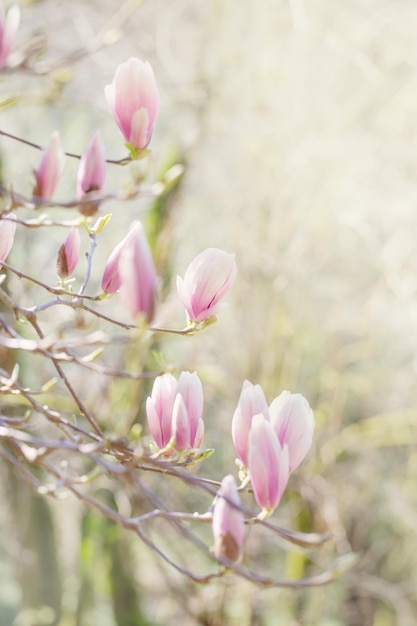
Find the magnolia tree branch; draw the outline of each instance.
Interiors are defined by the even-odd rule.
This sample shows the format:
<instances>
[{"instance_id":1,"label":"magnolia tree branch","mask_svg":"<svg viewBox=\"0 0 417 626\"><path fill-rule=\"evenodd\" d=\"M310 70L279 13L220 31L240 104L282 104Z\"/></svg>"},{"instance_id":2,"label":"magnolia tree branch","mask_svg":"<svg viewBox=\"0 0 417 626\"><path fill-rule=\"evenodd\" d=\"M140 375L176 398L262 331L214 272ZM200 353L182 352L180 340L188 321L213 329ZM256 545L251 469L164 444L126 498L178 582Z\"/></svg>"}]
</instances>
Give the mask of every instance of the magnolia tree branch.
<instances>
[{"instance_id":1,"label":"magnolia tree branch","mask_svg":"<svg viewBox=\"0 0 417 626\"><path fill-rule=\"evenodd\" d=\"M112 83L106 86L106 98L129 155L121 160L106 159L101 135L97 130L82 155L64 151L56 130L45 147L0 129L0 135L36 151L40 160L34 174L32 195L25 195L5 182L0 188L3 206L0 212L0 356L6 355L0 371L0 394L3 400L0 415L0 455L39 494L59 499L70 494L135 535L170 566L194 582L205 584L231 573L263 586L295 588L321 586L334 580L352 561L335 559L323 572L292 581L265 572L262 559L250 563L250 540L245 541L245 532L250 526L278 550L278 542L316 551L336 540L330 533L306 533L281 527L270 520L283 497L288 480L309 451L314 431L314 415L305 397L283 391L269 406L260 386L245 381L231 421L232 440L238 460L238 484L231 473L216 480L202 475L213 449L203 447L203 386L196 372L182 371L177 379L163 361L164 335L190 336L207 331L221 310L221 301L236 281L237 267L234 255L214 247L202 251L189 265L183 277L177 278L177 298L186 315L185 328L160 327L155 321L159 287L165 277L165 290L171 289L169 261L157 268L144 224L136 220L121 241L114 241L108 223L111 215L100 216L100 209L107 200L125 201L140 198L161 202L177 189L184 167L176 163L151 184L146 184L127 166L130 182L111 192L104 192L106 166L126 166L138 159L146 159L159 107L159 88L150 64L133 57L118 67ZM36 274L39 269L27 255L16 255L16 265L6 260L26 228L30 228L49 245L50 228L66 229L66 236L55 256L57 283ZM64 154L79 162L72 199L57 203L53 198L64 164ZM132 515L125 515L99 497L102 481L123 489L131 504ZM154 204L152 241L155 248L162 232L165 250L168 217ZM73 274L80 258L80 230L88 235L90 244L84 274L75 288ZM78 210L69 220L53 219L46 213L27 219L26 212L57 209ZM97 276L96 253L106 236L112 248L101 276ZM187 510L180 496L184 491L196 494L195 502L207 501L202 510ZM178 499L178 506L167 506L161 487L169 482L171 499ZM12 8L11 18L0 28L17 28L19 9ZM128 1L117 14L122 23L134 6ZM108 25L94 39L91 50L104 43ZM180 540L168 546L161 523ZM117 437L113 432L112 413L121 416ZM101 293L89 293L92 284L101 284ZM258 509L242 504L241 497L256 503ZM6 64L9 50L0 49L0 56ZM32 384L26 384L28 367L33 371ZM112 387L122 407L113 406ZM67 59L81 59L85 51L78 51ZM213 541L207 538L207 525L211 526ZM95 383L104 397L96 398ZM14 32L2 39L12 42Z\"/></svg>"}]
</instances>

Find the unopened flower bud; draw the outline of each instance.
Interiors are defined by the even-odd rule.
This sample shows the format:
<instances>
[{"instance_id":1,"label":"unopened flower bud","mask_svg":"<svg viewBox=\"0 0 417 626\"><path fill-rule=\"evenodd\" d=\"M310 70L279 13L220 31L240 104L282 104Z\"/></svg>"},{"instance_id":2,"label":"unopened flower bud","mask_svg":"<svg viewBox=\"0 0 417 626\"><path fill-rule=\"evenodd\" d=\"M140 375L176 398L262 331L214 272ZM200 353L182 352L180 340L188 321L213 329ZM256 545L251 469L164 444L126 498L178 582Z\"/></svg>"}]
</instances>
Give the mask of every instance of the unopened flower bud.
<instances>
[{"instance_id":1,"label":"unopened flower bud","mask_svg":"<svg viewBox=\"0 0 417 626\"><path fill-rule=\"evenodd\" d=\"M112 83L105 88L105 94L109 108L119 128L127 141L137 152L146 148L150 141L159 108L159 94L154 74L151 65L147 62L143 62L137 58L133 57L118 66Z\"/></svg>"},{"instance_id":2,"label":"unopened flower bud","mask_svg":"<svg viewBox=\"0 0 417 626\"><path fill-rule=\"evenodd\" d=\"M63 169L65 156L60 144L59 134L56 130L52 135L49 143L42 156L38 169L34 172L36 180L36 184L33 191L33 196L41 198L44 200L50 200L54 192Z\"/></svg>"},{"instance_id":3,"label":"unopened flower bud","mask_svg":"<svg viewBox=\"0 0 417 626\"><path fill-rule=\"evenodd\" d=\"M214 541L214 551L216 558L228 560L232 562L238 561L241 557L244 534L244 517L242 511L238 508L240 505L240 501L234 477L229 475L223 479L220 487L215 499L213 510L212 526Z\"/></svg>"},{"instance_id":4,"label":"unopened flower bud","mask_svg":"<svg viewBox=\"0 0 417 626\"><path fill-rule=\"evenodd\" d=\"M78 170L77 179L77 199L81 202L79 206L79 211L84 215L89 216L94 215L98 209L98 203L94 198L94 193L102 190L104 184L106 165L103 143L99 131L96 132L86 149L81 158ZM88 201L90 197L92 201Z\"/></svg>"},{"instance_id":5,"label":"unopened flower bud","mask_svg":"<svg viewBox=\"0 0 417 626\"><path fill-rule=\"evenodd\" d=\"M77 227L72 227L69 232L64 242L58 251L56 263L56 271L58 276L62 279L64 279L72 275L75 269L79 259L80 249L80 235Z\"/></svg>"}]
</instances>

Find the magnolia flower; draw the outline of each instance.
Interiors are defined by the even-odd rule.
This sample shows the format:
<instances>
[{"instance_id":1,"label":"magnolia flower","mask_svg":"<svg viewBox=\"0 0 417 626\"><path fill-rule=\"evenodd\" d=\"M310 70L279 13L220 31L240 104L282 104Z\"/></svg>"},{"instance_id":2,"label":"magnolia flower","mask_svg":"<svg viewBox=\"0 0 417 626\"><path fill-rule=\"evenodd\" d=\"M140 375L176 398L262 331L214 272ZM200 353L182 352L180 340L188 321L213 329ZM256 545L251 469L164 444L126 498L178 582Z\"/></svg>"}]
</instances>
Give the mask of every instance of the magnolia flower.
<instances>
[{"instance_id":1,"label":"magnolia flower","mask_svg":"<svg viewBox=\"0 0 417 626\"><path fill-rule=\"evenodd\" d=\"M290 470L292 472L298 467L305 457L311 446L314 429L314 415L306 399L300 394L292 394L288 391L284 391L271 403L270 410L270 417L271 423L279 440L282 445L286 444L289 450Z\"/></svg>"},{"instance_id":2,"label":"magnolia flower","mask_svg":"<svg viewBox=\"0 0 417 626\"><path fill-rule=\"evenodd\" d=\"M189 321L196 323L203 322L216 315L220 309L219 302L235 282L237 271L234 255L215 248L209 248L198 255L191 263L185 272L184 279L177 277L177 290L180 298L186 310Z\"/></svg>"},{"instance_id":3,"label":"magnolia flower","mask_svg":"<svg viewBox=\"0 0 417 626\"><path fill-rule=\"evenodd\" d=\"M42 156L38 169L34 172L36 180L36 184L33 192L33 196L47 200L51 199L63 170L65 156L60 144L59 134L56 130L52 135L49 143Z\"/></svg>"},{"instance_id":4,"label":"magnolia flower","mask_svg":"<svg viewBox=\"0 0 417 626\"><path fill-rule=\"evenodd\" d=\"M4 217L0 219L0 269L2 266L2 262L5 261L12 248L14 241L16 230L16 215L13 213L9 213Z\"/></svg>"},{"instance_id":5,"label":"magnolia flower","mask_svg":"<svg viewBox=\"0 0 417 626\"><path fill-rule=\"evenodd\" d=\"M135 317L139 314L145 314L148 321L152 318L157 284L157 276L152 256L142 224L138 221L133 224L129 232L125 237L114 249L106 263L101 283L102 289L107 293L112 294L121 289L121 295L132 316Z\"/></svg>"},{"instance_id":6,"label":"magnolia flower","mask_svg":"<svg viewBox=\"0 0 417 626\"><path fill-rule=\"evenodd\" d=\"M79 259L80 249L80 235L77 227L72 227L69 232L64 242L59 249L56 262L56 270L58 275L62 280L72 275L75 269Z\"/></svg>"},{"instance_id":7,"label":"magnolia flower","mask_svg":"<svg viewBox=\"0 0 417 626\"><path fill-rule=\"evenodd\" d=\"M223 479L215 499L213 510L212 526L214 541L214 551L216 558L224 558L230 561L235 562L240 559L244 535L244 517L242 511L238 508L240 505L240 500L236 486L235 480L232 475L228 475Z\"/></svg>"},{"instance_id":8,"label":"magnolia flower","mask_svg":"<svg viewBox=\"0 0 417 626\"><path fill-rule=\"evenodd\" d=\"M4 67L9 56L20 22L20 7L16 4L11 7L6 15L3 8L0 4L0 68Z\"/></svg>"},{"instance_id":9,"label":"magnolia flower","mask_svg":"<svg viewBox=\"0 0 417 626\"><path fill-rule=\"evenodd\" d=\"M154 74L151 65L134 57L118 66L112 84L105 86L105 94L109 108L118 126L128 143L137 151L145 149L149 143L159 108L159 94Z\"/></svg>"},{"instance_id":10,"label":"magnolia flower","mask_svg":"<svg viewBox=\"0 0 417 626\"><path fill-rule=\"evenodd\" d=\"M157 377L154 382L151 396L146 399L146 411L149 428L158 448L162 449L166 447L173 437L175 450L181 451L200 447L204 434L204 426L202 418L204 400L201 382L196 373L182 372L178 382L172 374L167 373Z\"/></svg>"},{"instance_id":11,"label":"magnolia flower","mask_svg":"<svg viewBox=\"0 0 417 626\"><path fill-rule=\"evenodd\" d=\"M77 179L77 199L81 201L88 200L89 196L93 192L99 191L103 188L106 168L106 164L103 143L99 131L96 131L81 158L78 170ZM79 207L81 213L88 216L92 215L98 210L98 203L92 198L91 202L83 202Z\"/></svg>"},{"instance_id":12,"label":"magnolia flower","mask_svg":"<svg viewBox=\"0 0 417 626\"><path fill-rule=\"evenodd\" d=\"M152 319L154 311L157 282L157 275L151 251L142 224L138 221L131 228L126 244L121 251L118 268L121 284L120 288L122 297L132 317L135 318L139 315L144 315L148 322Z\"/></svg>"},{"instance_id":13,"label":"magnolia flower","mask_svg":"<svg viewBox=\"0 0 417 626\"><path fill-rule=\"evenodd\" d=\"M233 442L239 457L245 467L248 465L248 442L249 432L251 427L253 416L262 413L267 419L269 415L267 402L263 391L260 385L254 385L245 379L243 384L237 407L234 413L232 421L232 434Z\"/></svg>"},{"instance_id":14,"label":"magnolia flower","mask_svg":"<svg viewBox=\"0 0 417 626\"><path fill-rule=\"evenodd\" d=\"M253 417L252 424L249 434L248 465L251 481L256 501L261 508L269 512L273 511L278 505L286 488L289 476L289 456L287 444L282 447L271 424L262 414Z\"/></svg>"}]
</instances>

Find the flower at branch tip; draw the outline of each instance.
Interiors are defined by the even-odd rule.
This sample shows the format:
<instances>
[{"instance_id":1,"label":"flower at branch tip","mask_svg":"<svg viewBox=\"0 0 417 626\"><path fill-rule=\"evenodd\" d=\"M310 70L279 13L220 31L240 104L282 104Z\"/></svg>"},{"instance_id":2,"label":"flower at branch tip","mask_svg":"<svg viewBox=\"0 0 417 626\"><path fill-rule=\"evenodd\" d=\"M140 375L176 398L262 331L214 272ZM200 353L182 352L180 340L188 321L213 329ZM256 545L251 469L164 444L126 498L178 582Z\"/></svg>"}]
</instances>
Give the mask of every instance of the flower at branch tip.
<instances>
[{"instance_id":1,"label":"flower at branch tip","mask_svg":"<svg viewBox=\"0 0 417 626\"><path fill-rule=\"evenodd\" d=\"M287 485L289 476L289 454L287 445L281 445L270 422L260 413L253 417L252 424L249 434L248 467L255 498L259 506L267 512L271 512L278 506Z\"/></svg>"},{"instance_id":2,"label":"flower at branch tip","mask_svg":"<svg viewBox=\"0 0 417 626\"><path fill-rule=\"evenodd\" d=\"M248 439L253 417L257 414L262 414L268 419L268 405L263 391L260 385L255 385L246 380L243 384L237 407L234 413L232 421L232 437L235 448L244 466L248 466Z\"/></svg>"},{"instance_id":3,"label":"flower at branch tip","mask_svg":"<svg viewBox=\"0 0 417 626\"><path fill-rule=\"evenodd\" d=\"M274 399L270 406L270 420L281 445L288 445L290 464L290 472L294 471L304 459L311 446L314 430L314 415L307 400L300 394L293 394L288 391L283 391L278 397Z\"/></svg>"},{"instance_id":4,"label":"flower at branch tip","mask_svg":"<svg viewBox=\"0 0 417 626\"><path fill-rule=\"evenodd\" d=\"M233 562L238 561L241 557L244 534L244 517L242 511L238 508L240 505L240 501L234 477L229 475L223 479L220 487L215 499L213 510L212 526L214 541L214 553L217 558L223 558Z\"/></svg>"},{"instance_id":5,"label":"flower at branch tip","mask_svg":"<svg viewBox=\"0 0 417 626\"><path fill-rule=\"evenodd\" d=\"M177 288L178 294L186 310L189 322L199 323L204 322L217 314L221 307L218 303L232 286L236 278L237 270L234 255L215 248L209 248L200 253L191 263L188 267L183 278L177 276Z\"/></svg>"},{"instance_id":6,"label":"flower at branch tip","mask_svg":"<svg viewBox=\"0 0 417 626\"><path fill-rule=\"evenodd\" d=\"M4 67L9 56L20 22L20 9L17 4L10 7L6 14L1 4L0 7L0 68Z\"/></svg>"},{"instance_id":7,"label":"flower at branch tip","mask_svg":"<svg viewBox=\"0 0 417 626\"><path fill-rule=\"evenodd\" d=\"M0 219L0 268L2 267L1 263L5 261L12 248L14 241L16 230L16 216L14 213L10 213Z\"/></svg>"},{"instance_id":8,"label":"flower at branch tip","mask_svg":"<svg viewBox=\"0 0 417 626\"><path fill-rule=\"evenodd\" d=\"M102 290L109 294L113 294L120 289L122 297L132 316L135 317L140 314L145 314L149 322L153 316L157 283L157 277L153 259L142 224L138 221L133 224L129 232L119 244L115 247L106 263L101 283Z\"/></svg>"},{"instance_id":9,"label":"flower at branch tip","mask_svg":"<svg viewBox=\"0 0 417 626\"><path fill-rule=\"evenodd\" d=\"M129 60L119 65L111 84L105 87L105 94L109 108L119 128L130 146L137 152L145 149L150 141L159 108L159 93L155 77L150 62L144 62L132 56Z\"/></svg>"},{"instance_id":10,"label":"flower at branch tip","mask_svg":"<svg viewBox=\"0 0 417 626\"><path fill-rule=\"evenodd\" d=\"M152 319L154 312L157 286L158 280L152 255L142 223L138 221L132 225L129 235L120 255L118 269L121 283L120 288L121 296L132 317L144 316L149 323Z\"/></svg>"},{"instance_id":11,"label":"flower at branch tip","mask_svg":"<svg viewBox=\"0 0 417 626\"><path fill-rule=\"evenodd\" d=\"M64 279L72 275L75 269L79 259L80 249L80 235L77 227L72 227L69 232L64 242L58 251L56 263L56 271L58 276L62 279Z\"/></svg>"},{"instance_id":12,"label":"flower at branch tip","mask_svg":"<svg viewBox=\"0 0 417 626\"><path fill-rule=\"evenodd\" d=\"M35 172L36 183L33 192L33 196L47 201L51 199L63 170L65 155L60 143L59 133L56 130L52 135L49 143L44 151L38 168Z\"/></svg>"},{"instance_id":13,"label":"flower at branch tip","mask_svg":"<svg viewBox=\"0 0 417 626\"><path fill-rule=\"evenodd\" d=\"M92 198L90 202L86 202L94 192L101 191L103 187L105 178L106 164L103 142L99 131L96 131L81 158L77 175L77 199L83 202L79 205L79 209L82 214L88 216L94 215L98 208L98 202Z\"/></svg>"},{"instance_id":14,"label":"flower at branch tip","mask_svg":"<svg viewBox=\"0 0 417 626\"><path fill-rule=\"evenodd\" d=\"M204 425L202 417L204 401L202 385L197 373L182 372L178 381L169 372L155 378L151 396L147 397L146 406L147 419L150 431L159 449L165 449L171 441L175 450L182 451L200 447L204 436Z\"/></svg>"}]
</instances>

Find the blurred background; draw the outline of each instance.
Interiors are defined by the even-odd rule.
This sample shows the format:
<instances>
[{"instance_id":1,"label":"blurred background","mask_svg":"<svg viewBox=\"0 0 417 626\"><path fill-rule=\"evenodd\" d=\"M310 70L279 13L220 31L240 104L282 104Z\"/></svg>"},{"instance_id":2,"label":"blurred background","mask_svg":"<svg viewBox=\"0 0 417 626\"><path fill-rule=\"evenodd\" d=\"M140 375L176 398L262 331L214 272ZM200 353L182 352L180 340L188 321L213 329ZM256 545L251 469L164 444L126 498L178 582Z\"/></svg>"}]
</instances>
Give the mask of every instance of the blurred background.
<instances>
[{"instance_id":1,"label":"blurred background","mask_svg":"<svg viewBox=\"0 0 417 626\"><path fill-rule=\"evenodd\" d=\"M149 0L115 3L111 0L21 2L22 20L7 72L0 77L1 129L45 146L56 128L67 151L82 152L97 127L101 130L109 159L124 157L123 140L106 107L103 89L112 79L117 65L132 56L151 61L161 92L161 108L151 145L151 159L125 169L109 165L106 190L119 189L132 174L153 183L174 162L184 164L184 177L163 202L142 199L102 206L102 213L112 212L112 227L104 231L97 251L91 289L95 294L107 256L135 218L144 218L165 285L158 322L180 328L185 318L175 293L175 278L202 249L216 246L236 254L239 277L217 324L192 338L158 337L157 348L175 368L198 371L205 389L206 445L217 453L198 470L218 480L235 471L229 426L244 378L262 385L269 402L284 389L305 394L314 410L317 427L312 451L292 479L273 521L298 530L335 533L333 546L307 554L256 533L249 537L245 559L256 559L259 568L292 579L327 566L329 553L356 552L355 567L327 588L298 590L262 589L233 576L201 588L166 568L139 540L70 497L61 501L39 498L3 460L0 466L0 624L18 626L52 625L103 626L163 625L412 626L417 622L417 434L417 174L417 4L411 0L205 0ZM143 402L150 388L130 382L106 387L108 381L83 380L79 371L78 387L101 421L118 434L126 434L133 421L144 422ZM66 232L56 227L41 232L20 228L21 243L11 254L9 263L23 270L30 267L51 284L55 281L54 258ZM2 182L30 196L32 170L40 160L38 151L3 137L0 144ZM73 199L77 164L68 160L57 199ZM127 495L109 482L101 488L123 509ZM10 276L10 290L27 299L26 286ZM144 356L131 350L123 362L139 367ZM25 377L37 380L31 363L26 363ZM123 317L122 307L116 300L107 305ZM68 218L68 211L50 210L49 215ZM29 70L17 67L28 56Z\"/></svg>"}]
</instances>

